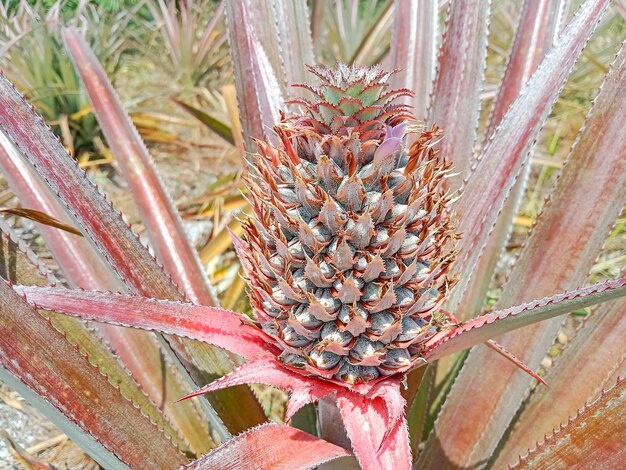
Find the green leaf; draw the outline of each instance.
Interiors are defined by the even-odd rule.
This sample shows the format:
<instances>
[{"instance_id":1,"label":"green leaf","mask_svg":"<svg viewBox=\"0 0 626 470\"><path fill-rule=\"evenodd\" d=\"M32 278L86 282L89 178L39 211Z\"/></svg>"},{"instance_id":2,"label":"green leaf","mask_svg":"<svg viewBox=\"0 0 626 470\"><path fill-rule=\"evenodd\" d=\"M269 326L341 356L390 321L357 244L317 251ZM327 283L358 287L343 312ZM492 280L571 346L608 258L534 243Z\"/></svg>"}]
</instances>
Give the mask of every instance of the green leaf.
<instances>
[{"instance_id":1,"label":"green leaf","mask_svg":"<svg viewBox=\"0 0 626 470\"><path fill-rule=\"evenodd\" d=\"M202 110L175 98L171 100L174 102L214 132L231 145L235 145L235 143L231 128L227 125Z\"/></svg>"}]
</instances>

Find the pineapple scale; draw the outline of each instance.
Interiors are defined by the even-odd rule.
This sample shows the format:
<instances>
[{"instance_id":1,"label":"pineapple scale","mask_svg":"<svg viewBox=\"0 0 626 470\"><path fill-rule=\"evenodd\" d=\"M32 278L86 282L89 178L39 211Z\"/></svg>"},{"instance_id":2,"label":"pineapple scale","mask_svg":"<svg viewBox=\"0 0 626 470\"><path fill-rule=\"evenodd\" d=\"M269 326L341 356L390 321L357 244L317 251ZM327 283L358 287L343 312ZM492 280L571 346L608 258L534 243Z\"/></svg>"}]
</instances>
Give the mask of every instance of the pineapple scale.
<instances>
[{"instance_id":1,"label":"pineapple scale","mask_svg":"<svg viewBox=\"0 0 626 470\"><path fill-rule=\"evenodd\" d=\"M432 148L439 131L419 132L407 126L415 123L406 105L396 104L396 98L411 93L407 90L388 90L388 73L379 68L359 68L338 64L336 70L320 67L310 69L322 82L318 87L307 87L317 101L295 100L304 112L284 119L275 129L277 144L259 140L259 152L252 158L256 171L247 180L254 215L244 223L244 270L254 311L264 330L275 339L284 351L280 359L287 365L331 380L349 384L367 382L406 371L420 359L427 341L452 323L439 309L453 281L445 277L455 253L451 247L456 236L447 207L450 198L444 183L451 166ZM415 140L410 146L406 143L408 134Z\"/></svg>"}]
</instances>

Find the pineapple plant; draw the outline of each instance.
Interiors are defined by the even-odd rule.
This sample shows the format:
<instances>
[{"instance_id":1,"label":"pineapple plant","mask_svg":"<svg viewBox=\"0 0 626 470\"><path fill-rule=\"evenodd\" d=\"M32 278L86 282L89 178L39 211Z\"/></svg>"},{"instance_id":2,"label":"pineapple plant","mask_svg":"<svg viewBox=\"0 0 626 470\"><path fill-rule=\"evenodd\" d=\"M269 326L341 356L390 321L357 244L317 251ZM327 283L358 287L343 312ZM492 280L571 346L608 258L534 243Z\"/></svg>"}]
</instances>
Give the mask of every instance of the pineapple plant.
<instances>
[{"instance_id":1,"label":"pineapple plant","mask_svg":"<svg viewBox=\"0 0 626 470\"><path fill-rule=\"evenodd\" d=\"M624 277L581 287L624 203L626 132L618 117L623 114L626 49L621 47L550 198L510 274L496 307L481 315L482 303L508 222L507 197L515 192L530 149L559 91L608 2L587 0L546 54L525 44L527 28L537 28L547 38L559 21L546 12L547 2L526 1L509 67L514 73L518 58L533 63L524 89L505 79L500 95L503 102L488 141L473 158L484 55L459 60L468 44L484 47L489 1L451 2L435 80L405 72L343 64L303 68L299 62L314 50L298 22L306 18L306 2L276 2L272 7L286 20L274 23L277 35L265 34L254 2L225 2L231 50L250 170L245 179L251 209L240 236L232 236L248 287L252 316L220 309L149 155L93 54L75 28L63 30L64 39L102 128L141 209L156 259L144 246L5 77L0 80L1 167L22 201L70 224L75 223L103 258L94 257L84 240L44 224L40 229L65 276L60 281L4 223L0 291L0 376L39 406L105 468L307 468L358 464L363 469L563 466L618 468L624 453L624 322L620 317L626 286ZM562 387L555 392L537 385L523 410L519 408L532 380L544 381L535 370L561 325L557 316L601 303L548 380ZM393 63L412 68L426 51L408 46L418 3L395 3ZM290 392L283 424L269 422L247 384L265 384ZM548 434L563 416L576 416L527 455L521 445L533 446L538 423ZM416 104L412 90L429 88L434 100L427 110ZM299 84L300 98L291 90L284 106L285 81ZM429 391L439 376L444 399ZM541 403L559 408L553 415ZM548 257L544 250L561 247Z\"/></svg>"}]
</instances>

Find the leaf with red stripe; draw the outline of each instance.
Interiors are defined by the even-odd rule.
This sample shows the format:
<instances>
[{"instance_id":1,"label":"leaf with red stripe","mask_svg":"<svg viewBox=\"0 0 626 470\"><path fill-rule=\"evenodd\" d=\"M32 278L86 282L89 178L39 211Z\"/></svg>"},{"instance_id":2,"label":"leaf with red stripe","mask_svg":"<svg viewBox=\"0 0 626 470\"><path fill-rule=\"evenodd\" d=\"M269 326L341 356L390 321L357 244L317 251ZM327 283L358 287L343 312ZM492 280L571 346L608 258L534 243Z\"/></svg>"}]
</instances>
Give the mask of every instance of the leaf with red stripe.
<instances>
[{"instance_id":1,"label":"leaf with red stripe","mask_svg":"<svg viewBox=\"0 0 626 470\"><path fill-rule=\"evenodd\" d=\"M437 71L428 121L441 127L445 133L445 137L437 147L454 165L455 171L458 175L454 184L455 189L459 187L462 180L469 172L473 149L475 143L480 109L480 94L482 90L487 53L487 42L490 7L490 0L468 0L450 2L446 26L438 59Z\"/></svg>"},{"instance_id":2,"label":"leaf with red stripe","mask_svg":"<svg viewBox=\"0 0 626 470\"><path fill-rule=\"evenodd\" d=\"M189 338L209 343L247 358L275 353L277 348L269 342L269 337L257 328L248 324L248 319L243 315L216 307L203 306L187 303L153 299L142 297L92 291L26 286L14 286L15 290L24 296L31 305L88 320L160 332L166 334Z\"/></svg>"},{"instance_id":3,"label":"leaf with red stripe","mask_svg":"<svg viewBox=\"0 0 626 470\"><path fill-rule=\"evenodd\" d=\"M413 113L419 120L425 120L435 77L438 33L439 5L438 0L423 0L418 2L412 1L396 1L393 6L394 10L392 47L390 51L391 59L391 69L399 70L391 78L391 83L394 88L408 88L414 92L414 96L400 99L413 106Z\"/></svg>"},{"instance_id":4,"label":"leaf with red stripe","mask_svg":"<svg viewBox=\"0 0 626 470\"><path fill-rule=\"evenodd\" d=\"M211 445L206 420L202 415L196 403L186 403L174 407L169 400L163 402L164 382L167 393L179 396L190 390L189 385L183 380L173 364L168 364L164 371L161 350L155 339L146 332L100 324L97 332L108 343L124 366L154 403L163 403L164 414L181 432L189 442L190 447L198 452L208 451ZM40 226L39 231L69 285L80 288L118 291L124 288L113 272L101 259L86 240L47 226ZM0 135L0 166L12 190L23 205L41 210L70 225L72 221L46 186L34 173L32 169L19 155L10 143ZM12 279L14 283L25 284L39 284L33 281Z\"/></svg>"}]
</instances>

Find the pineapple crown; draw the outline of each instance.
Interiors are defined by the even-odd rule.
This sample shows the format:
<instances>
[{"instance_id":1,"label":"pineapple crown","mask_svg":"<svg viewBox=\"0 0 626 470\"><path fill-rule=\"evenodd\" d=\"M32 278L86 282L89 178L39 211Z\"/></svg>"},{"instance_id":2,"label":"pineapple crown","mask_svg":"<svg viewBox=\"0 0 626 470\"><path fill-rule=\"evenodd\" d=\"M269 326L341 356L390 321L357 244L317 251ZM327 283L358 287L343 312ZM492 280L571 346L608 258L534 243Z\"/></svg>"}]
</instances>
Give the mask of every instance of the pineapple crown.
<instances>
[{"instance_id":1,"label":"pineapple crown","mask_svg":"<svg viewBox=\"0 0 626 470\"><path fill-rule=\"evenodd\" d=\"M433 147L440 132L436 127L421 134L408 126L413 119L406 105L393 103L408 90L387 90L389 74L378 67L358 68L338 64L336 70L314 66L309 69L323 80L318 88L306 86L320 101L294 100L303 107L303 113L284 118L275 129L278 144L259 140L259 153L252 158L257 171L247 179L253 216L244 223L244 239L236 242L250 291L251 304L262 327L281 347L283 364L346 386L372 381L403 372L419 363L427 343L454 323L439 310L453 281L445 276L456 254L449 246L456 237L447 208L450 198L443 184L451 166ZM408 149L404 138L407 132L414 133L414 142Z\"/></svg>"},{"instance_id":2,"label":"pineapple crown","mask_svg":"<svg viewBox=\"0 0 626 470\"><path fill-rule=\"evenodd\" d=\"M308 89L317 100L311 101L301 98L290 101L289 104L299 104L304 108L306 117L295 117L300 126L307 126L323 133L344 134L349 127L356 132L363 132L386 125L395 126L405 121L414 119L409 105L396 103L397 99L402 96L414 96L410 89L389 89L388 79L396 72L386 72L380 66L368 67L350 67L338 61L335 70L324 66L308 66L309 71L319 77L321 83L317 86L298 84L293 86Z\"/></svg>"}]
</instances>

